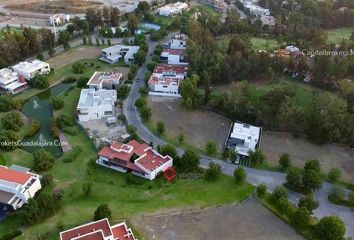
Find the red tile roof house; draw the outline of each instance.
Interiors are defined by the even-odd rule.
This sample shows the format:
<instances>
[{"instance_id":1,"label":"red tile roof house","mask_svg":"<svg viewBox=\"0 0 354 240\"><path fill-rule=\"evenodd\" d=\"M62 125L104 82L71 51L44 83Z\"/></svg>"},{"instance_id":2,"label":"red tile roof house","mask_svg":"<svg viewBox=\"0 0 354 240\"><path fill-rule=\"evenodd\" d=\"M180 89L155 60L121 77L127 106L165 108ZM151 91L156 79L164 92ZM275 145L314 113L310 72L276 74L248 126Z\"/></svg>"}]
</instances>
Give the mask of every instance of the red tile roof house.
<instances>
[{"instance_id":1,"label":"red tile roof house","mask_svg":"<svg viewBox=\"0 0 354 240\"><path fill-rule=\"evenodd\" d=\"M0 205L4 204L8 206L11 206L13 210L20 208L26 203L27 203L29 199L34 197L35 195L41 188L40 178L39 175L32 173L27 170L20 171L0 165Z\"/></svg>"},{"instance_id":2,"label":"red tile roof house","mask_svg":"<svg viewBox=\"0 0 354 240\"><path fill-rule=\"evenodd\" d=\"M172 167L173 163L173 159L169 155L164 156L159 153L150 146L145 143L141 144L135 140L131 140L128 144L124 144L115 142L109 147L104 147L98 154L98 159L96 162L97 164L125 173L130 173L147 179L152 180L159 174L164 172L168 167Z\"/></svg>"},{"instance_id":3,"label":"red tile roof house","mask_svg":"<svg viewBox=\"0 0 354 240\"><path fill-rule=\"evenodd\" d=\"M67 230L60 233L60 240L137 240L134 235L131 229L127 227L126 223L122 222L111 227L107 218L89 223Z\"/></svg>"}]
</instances>

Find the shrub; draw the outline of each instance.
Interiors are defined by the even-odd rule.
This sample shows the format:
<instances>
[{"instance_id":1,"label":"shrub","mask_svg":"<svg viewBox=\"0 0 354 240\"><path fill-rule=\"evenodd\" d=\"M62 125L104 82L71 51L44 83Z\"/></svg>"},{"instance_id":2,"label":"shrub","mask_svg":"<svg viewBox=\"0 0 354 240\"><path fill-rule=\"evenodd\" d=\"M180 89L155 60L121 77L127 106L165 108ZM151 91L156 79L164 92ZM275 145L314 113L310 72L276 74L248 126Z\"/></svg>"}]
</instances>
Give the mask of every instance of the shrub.
<instances>
[{"instance_id":1,"label":"shrub","mask_svg":"<svg viewBox=\"0 0 354 240\"><path fill-rule=\"evenodd\" d=\"M215 163L211 162L210 164L209 162L209 167L206 171L205 177L207 181L213 182L219 179L222 173L221 166Z\"/></svg>"},{"instance_id":2,"label":"shrub","mask_svg":"<svg viewBox=\"0 0 354 240\"><path fill-rule=\"evenodd\" d=\"M310 220L311 218L310 213L306 208L302 207L299 207L294 213L292 218L293 222L297 227L304 228L308 227L310 224Z\"/></svg>"},{"instance_id":3,"label":"shrub","mask_svg":"<svg viewBox=\"0 0 354 240\"><path fill-rule=\"evenodd\" d=\"M35 88L40 89L45 89L49 87L48 75L38 74L35 77L34 76L30 82L30 85Z\"/></svg>"},{"instance_id":4,"label":"shrub","mask_svg":"<svg viewBox=\"0 0 354 240\"><path fill-rule=\"evenodd\" d=\"M91 182L84 182L82 185L82 190L83 194L87 196L90 195L90 194L92 190L93 183Z\"/></svg>"},{"instance_id":5,"label":"shrub","mask_svg":"<svg viewBox=\"0 0 354 240\"><path fill-rule=\"evenodd\" d=\"M158 134L159 135L160 135L164 134L165 130L165 125L162 121L158 121L157 123L156 121L156 130Z\"/></svg>"},{"instance_id":6,"label":"shrub","mask_svg":"<svg viewBox=\"0 0 354 240\"><path fill-rule=\"evenodd\" d=\"M149 107L145 106L144 105L141 109L140 107L139 113L140 111L140 116L143 121L147 121L150 120L151 116L152 112L151 114L151 109Z\"/></svg>"},{"instance_id":7,"label":"shrub","mask_svg":"<svg viewBox=\"0 0 354 240\"><path fill-rule=\"evenodd\" d=\"M258 185L256 189L256 193L257 197L262 198L264 197L267 191L267 186L264 184L260 184L262 185Z\"/></svg>"},{"instance_id":8,"label":"shrub","mask_svg":"<svg viewBox=\"0 0 354 240\"><path fill-rule=\"evenodd\" d=\"M346 228L344 222L339 218L335 216L329 216L321 219L315 226L314 232L318 239L325 240L343 240L344 235L346 231Z\"/></svg>"},{"instance_id":9,"label":"shrub","mask_svg":"<svg viewBox=\"0 0 354 240\"><path fill-rule=\"evenodd\" d=\"M82 88L86 87L87 83L89 80L87 77L81 77L77 82L77 86L78 88Z\"/></svg>"},{"instance_id":10,"label":"shrub","mask_svg":"<svg viewBox=\"0 0 354 240\"><path fill-rule=\"evenodd\" d=\"M34 160L34 164L33 169L38 172L39 172L45 171L51 169L54 164L55 159L54 158L51 153L46 151L42 149L39 149L33 153Z\"/></svg>"},{"instance_id":11,"label":"shrub","mask_svg":"<svg viewBox=\"0 0 354 240\"><path fill-rule=\"evenodd\" d=\"M252 167L257 167L261 166L264 162L266 158L264 154L260 149L256 149L255 151L250 151L249 156L249 157L251 164Z\"/></svg>"},{"instance_id":12,"label":"shrub","mask_svg":"<svg viewBox=\"0 0 354 240\"><path fill-rule=\"evenodd\" d=\"M11 130L4 130L0 132L0 142L4 142L15 143L19 141L20 139L20 137L18 133ZM17 144L13 144L5 145L1 144L0 147L1 150L7 151L11 151L17 148L18 148L18 146Z\"/></svg>"},{"instance_id":13,"label":"shrub","mask_svg":"<svg viewBox=\"0 0 354 240\"><path fill-rule=\"evenodd\" d=\"M25 136L28 137L34 136L40 129L41 125L39 121L35 119L31 119L30 121L30 125L27 131L26 132Z\"/></svg>"},{"instance_id":14,"label":"shrub","mask_svg":"<svg viewBox=\"0 0 354 240\"><path fill-rule=\"evenodd\" d=\"M41 184L43 188L50 185L53 181L53 175L51 174L44 174L41 179Z\"/></svg>"},{"instance_id":15,"label":"shrub","mask_svg":"<svg viewBox=\"0 0 354 240\"><path fill-rule=\"evenodd\" d=\"M77 78L73 76L70 76L66 78L63 80L63 83L73 83L77 81L78 79Z\"/></svg>"},{"instance_id":16,"label":"shrub","mask_svg":"<svg viewBox=\"0 0 354 240\"><path fill-rule=\"evenodd\" d=\"M56 120L57 126L60 128L62 128L66 126L70 127L74 126L74 122L72 118L72 117L69 116L64 114L62 114L58 116Z\"/></svg>"},{"instance_id":17,"label":"shrub","mask_svg":"<svg viewBox=\"0 0 354 240\"><path fill-rule=\"evenodd\" d=\"M49 123L49 127L50 131L52 137L57 139L59 136L59 129L57 125L57 122L55 118L52 118Z\"/></svg>"},{"instance_id":18,"label":"shrub","mask_svg":"<svg viewBox=\"0 0 354 240\"><path fill-rule=\"evenodd\" d=\"M208 141L206 145L206 151L208 155L212 156L216 155L217 151L217 147L215 142L211 141Z\"/></svg>"},{"instance_id":19,"label":"shrub","mask_svg":"<svg viewBox=\"0 0 354 240\"><path fill-rule=\"evenodd\" d=\"M14 99L9 96L5 95L1 95L0 98L0 111L3 112L7 112L15 109L16 108L16 104Z\"/></svg>"},{"instance_id":20,"label":"shrub","mask_svg":"<svg viewBox=\"0 0 354 240\"><path fill-rule=\"evenodd\" d=\"M145 98L141 97L139 97L135 102L135 106L139 109L146 106L147 103Z\"/></svg>"},{"instance_id":21,"label":"shrub","mask_svg":"<svg viewBox=\"0 0 354 240\"><path fill-rule=\"evenodd\" d=\"M237 167L234 171L234 178L237 183L241 183L245 181L247 176L247 174L244 168L242 167Z\"/></svg>"},{"instance_id":22,"label":"shrub","mask_svg":"<svg viewBox=\"0 0 354 240\"><path fill-rule=\"evenodd\" d=\"M85 69L85 65L84 64L80 62L77 62L72 65L72 69L73 73L77 74L81 74L84 73Z\"/></svg>"},{"instance_id":23,"label":"shrub","mask_svg":"<svg viewBox=\"0 0 354 240\"><path fill-rule=\"evenodd\" d=\"M328 178L329 182L334 183L338 181L342 174L341 170L337 168L333 168L329 171L328 176Z\"/></svg>"},{"instance_id":24,"label":"shrub","mask_svg":"<svg viewBox=\"0 0 354 240\"><path fill-rule=\"evenodd\" d=\"M319 203L315 200L314 199L312 195L306 195L306 196L301 198L298 204L299 207L305 207L310 213L319 206Z\"/></svg>"},{"instance_id":25,"label":"shrub","mask_svg":"<svg viewBox=\"0 0 354 240\"><path fill-rule=\"evenodd\" d=\"M101 219L108 218L110 220L112 217L112 213L108 205L106 204L101 204L96 210L94 214L93 220L96 221Z\"/></svg>"},{"instance_id":26,"label":"shrub","mask_svg":"<svg viewBox=\"0 0 354 240\"><path fill-rule=\"evenodd\" d=\"M78 129L74 127L64 126L62 129L64 132L72 136L74 136L78 134L79 132L79 130Z\"/></svg>"},{"instance_id":27,"label":"shrub","mask_svg":"<svg viewBox=\"0 0 354 240\"><path fill-rule=\"evenodd\" d=\"M288 169L291 165L289 154L285 153L281 155L279 159L279 165L282 171L284 171Z\"/></svg>"},{"instance_id":28,"label":"shrub","mask_svg":"<svg viewBox=\"0 0 354 240\"><path fill-rule=\"evenodd\" d=\"M274 204L281 198L286 198L286 199L288 198L288 194L286 189L285 188L281 186L277 186L272 193L270 199L273 204Z\"/></svg>"},{"instance_id":29,"label":"shrub","mask_svg":"<svg viewBox=\"0 0 354 240\"><path fill-rule=\"evenodd\" d=\"M280 198L276 200L274 204L279 211L283 213L287 212L289 208L289 202L287 197L284 196L280 197Z\"/></svg>"},{"instance_id":30,"label":"shrub","mask_svg":"<svg viewBox=\"0 0 354 240\"><path fill-rule=\"evenodd\" d=\"M6 166L4 165L6 165L6 161L5 157L1 154L0 155L0 165Z\"/></svg>"},{"instance_id":31,"label":"shrub","mask_svg":"<svg viewBox=\"0 0 354 240\"><path fill-rule=\"evenodd\" d=\"M123 100L127 98L129 94L130 90L130 87L126 84L122 84L124 85L121 85L117 92L118 93L118 97Z\"/></svg>"},{"instance_id":32,"label":"shrub","mask_svg":"<svg viewBox=\"0 0 354 240\"><path fill-rule=\"evenodd\" d=\"M294 191L300 192L302 189L302 177L301 172L297 169L294 168L290 169L286 177L286 181L284 185L285 187Z\"/></svg>"},{"instance_id":33,"label":"shrub","mask_svg":"<svg viewBox=\"0 0 354 240\"><path fill-rule=\"evenodd\" d=\"M64 104L64 100L56 96L51 97L50 99L53 109L57 110L63 108Z\"/></svg>"},{"instance_id":34,"label":"shrub","mask_svg":"<svg viewBox=\"0 0 354 240\"><path fill-rule=\"evenodd\" d=\"M21 230L12 230L11 232L6 234L0 238L0 240L11 240L17 238L17 237L22 235L22 234Z\"/></svg>"},{"instance_id":35,"label":"shrub","mask_svg":"<svg viewBox=\"0 0 354 240\"><path fill-rule=\"evenodd\" d=\"M8 130L19 131L24 124L23 123L22 117L20 113L16 112L9 112L11 113L7 113L1 120L1 121L3 128L4 128Z\"/></svg>"}]
</instances>

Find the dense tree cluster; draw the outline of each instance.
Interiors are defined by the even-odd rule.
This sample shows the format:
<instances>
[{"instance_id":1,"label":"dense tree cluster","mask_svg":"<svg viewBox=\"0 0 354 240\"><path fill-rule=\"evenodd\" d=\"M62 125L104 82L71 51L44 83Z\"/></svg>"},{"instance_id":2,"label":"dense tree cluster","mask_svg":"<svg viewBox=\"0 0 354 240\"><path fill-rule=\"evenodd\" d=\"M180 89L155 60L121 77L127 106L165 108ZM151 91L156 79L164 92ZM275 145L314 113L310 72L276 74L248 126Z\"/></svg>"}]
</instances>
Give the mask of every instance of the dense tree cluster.
<instances>
[{"instance_id":1,"label":"dense tree cluster","mask_svg":"<svg viewBox=\"0 0 354 240\"><path fill-rule=\"evenodd\" d=\"M54 36L51 30L47 29L33 30L35 29L25 27L20 31L11 31L10 28L4 31L4 36L0 40L0 68L7 67L17 62L36 55L40 52L44 50L48 50L54 48Z\"/></svg>"}]
</instances>

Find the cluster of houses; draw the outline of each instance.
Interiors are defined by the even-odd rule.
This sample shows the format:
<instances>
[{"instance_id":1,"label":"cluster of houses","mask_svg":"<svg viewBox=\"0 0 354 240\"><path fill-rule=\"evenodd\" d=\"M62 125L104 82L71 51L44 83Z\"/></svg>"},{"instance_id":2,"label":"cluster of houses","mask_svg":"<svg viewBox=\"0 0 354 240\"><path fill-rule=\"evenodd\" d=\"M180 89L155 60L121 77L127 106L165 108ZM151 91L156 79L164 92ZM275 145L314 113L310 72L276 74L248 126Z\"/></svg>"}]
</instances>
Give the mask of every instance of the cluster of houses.
<instances>
[{"instance_id":1,"label":"cluster of houses","mask_svg":"<svg viewBox=\"0 0 354 240\"><path fill-rule=\"evenodd\" d=\"M82 225L76 227L62 232L60 232L60 240L137 240L134 235L133 231L129 228L125 222L122 222L115 225L111 226L107 218L92 222Z\"/></svg>"},{"instance_id":2,"label":"cluster of houses","mask_svg":"<svg viewBox=\"0 0 354 240\"><path fill-rule=\"evenodd\" d=\"M50 72L50 67L48 63L38 60L29 61L21 62L15 65L10 68L5 68L0 70L0 87L3 92L11 94L16 94L22 91L28 87L28 83L32 78L38 74L46 74Z\"/></svg>"},{"instance_id":3,"label":"cluster of houses","mask_svg":"<svg viewBox=\"0 0 354 240\"><path fill-rule=\"evenodd\" d=\"M269 9L263 8L260 6L256 4L258 3L250 0L241 0L241 1L246 9L249 9L250 13L255 16L259 18L262 22L262 25L267 25L271 27L274 27L275 23L275 19L271 14Z\"/></svg>"},{"instance_id":4,"label":"cluster of houses","mask_svg":"<svg viewBox=\"0 0 354 240\"><path fill-rule=\"evenodd\" d=\"M8 167L0 165L0 217L2 211L7 210L9 211L18 209L28 202L29 199L34 197L37 192L41 189L40 176L36 174L30 172L30 169L15 165Z\"/></svg>"},{"instance_id":5,"label":"cluster of houses","mask_svg":"<svg viewBox=\"0 0 354 240\"><path fill-rule=\"evenodd\" d=\"M161 16L169 16L178 15L182 13L184 11L189 9L189 4L184 2L176 2L174 3L170 3L164 6L157 9L158 14Z\"/></svg>"},{"instance_id":6,"label":"cluster of houses","mask_svg":"<svg viewBox=\"0 0 354 240\"><path fill-rule=\"evenodd\" d=\"M188 36L184 34L178 34L167 44L166 44L159 58L167 64L158 64L154 69L148 81L149 95L160 96L176 97L180 97L179 90L180 83L184 80L187 75L188 67L188 63L183 62L184 57L183 56L185 49L186 49Z\"/></svg>"}]
</instances>

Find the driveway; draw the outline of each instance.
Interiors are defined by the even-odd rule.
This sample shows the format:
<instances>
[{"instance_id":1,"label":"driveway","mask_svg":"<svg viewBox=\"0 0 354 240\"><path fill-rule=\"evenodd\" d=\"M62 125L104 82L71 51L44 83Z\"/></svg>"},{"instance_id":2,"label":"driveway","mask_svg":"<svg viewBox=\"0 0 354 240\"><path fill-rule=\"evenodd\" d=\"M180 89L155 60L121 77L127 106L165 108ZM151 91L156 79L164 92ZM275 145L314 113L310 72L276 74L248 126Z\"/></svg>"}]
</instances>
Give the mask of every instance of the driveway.
<instances>
[{"instance_id":1,"label":"driveway","mask_svg":"<svg viewBox=\"0 0 354 240\"><path fill-rule=\"evenodd\" d=\"M327 197L332 185L328 183L324 183L322 187L314 195L315 199L320 203L319 207L314 211L314 215L318 218L321 218L325 216L335 215L341 218L345 222L347 230L346 237L350 237L354 238L354 211L348 207L338 206L333 204L328 201ZM132 124L137 128L137 132L141 139L148 143L151 142L155 145L166 145L165 141L157 137L146 128L142 122L134 105L135 100L139 97L139 89L144 85L144 81L134 82L130 94L123 104L123 111L126 116L128 124ZM275 187L284 184L286 175L284 173L261 170L249 168L245 168L247 175L247 181L256 186L263 183L267 186L271 192ZM221 165L224 174L233 176L233 172L237 165L229 163L216 159L201 155L200 166L206 168L210 162L215 162ZM151 57L150 55L154 50L158 43L149 41L149 50L146 62L150 62ZM289 192L289 199L292 203L296 204L301 195L294 192ZM144 75L147 70L146 66L145 62L140 68L136 78L143 79ZM162 43L170 39L176 33L172 33L167 37L159 42ZM184 150L180 148L176 148L179 155L183 154Z\"/></svg>"}]
</instances>

